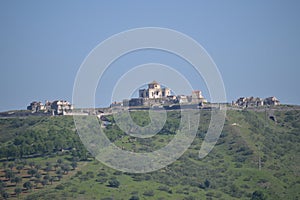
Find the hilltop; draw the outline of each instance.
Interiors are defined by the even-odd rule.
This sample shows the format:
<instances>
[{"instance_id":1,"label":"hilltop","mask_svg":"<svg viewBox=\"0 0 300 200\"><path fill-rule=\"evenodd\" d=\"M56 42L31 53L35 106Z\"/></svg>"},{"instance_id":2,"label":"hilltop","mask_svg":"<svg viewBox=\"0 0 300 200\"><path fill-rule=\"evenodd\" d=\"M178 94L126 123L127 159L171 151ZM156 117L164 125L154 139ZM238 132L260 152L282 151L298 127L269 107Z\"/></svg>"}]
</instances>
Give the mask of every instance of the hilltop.
<instances>
[{"instance_id":1,"label":"hilltop","mask_svg":"<svg viewBox=\"0 0 300 200\"><path fill-rule=\"evenodd\" d=\"M225 125L221 136L213 150L205 159L198 159L198 153L205 135L210 118L210 110L201 110L201 120L196 138L188 150L174 163L158 171L144 174L137 174L125 173L110 169L91 157L86 151L78 138L72 116L48 116L6 117L0 119L0 167L1 191L10 199L16 199L14 188L22 188L19 199L163 199L295 199L300 198L300 146L300 111L298 106L280 106L271 108L228 110ZM122 148L139 152L153 151L166 145L173 137L180 121L180 111L171 110L167 112L168 118L164 127L155 137L144 139L134 139L121 131L115 124L113 117L109 115L105 115L105 121L111 122L106 125L105 132L109 139ZM131 111L132 118L138 124L144 126L150 122L147 111ZM11 182L12 178L6 176L11 170L13 177L21 177L21 183ZM37 168L39 176L28 174L31 168ZM26 187L25 182L31 182L31 189ZM18 170L17 166L23 166L22 170ZM51 167L47 173L47 165ZM32 162L36 163L31 167Z\"/></svg>"}]
</instances>

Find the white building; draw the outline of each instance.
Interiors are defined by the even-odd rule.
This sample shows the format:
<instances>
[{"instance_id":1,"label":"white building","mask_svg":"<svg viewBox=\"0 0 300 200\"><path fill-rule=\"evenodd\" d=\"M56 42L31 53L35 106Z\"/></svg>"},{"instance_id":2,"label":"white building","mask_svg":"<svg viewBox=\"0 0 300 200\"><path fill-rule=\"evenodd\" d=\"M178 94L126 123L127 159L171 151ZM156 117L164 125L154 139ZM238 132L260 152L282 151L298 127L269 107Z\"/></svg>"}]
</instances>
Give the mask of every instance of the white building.
<instances>
[{"instance_id":1,"label":"white building","mask_svg":"<svg viewBox=\"0 0 300 200\"><path fill-rule=\"evenodd\" d=\"M275 97L269 97L264 99L257 97L241 97L235 102L233 102L233 106L234 105L242 107L253 107L268 106L273 106L280 105L280 101Z\"/></svg>"},{"instance_id":2,"label":"white building","mask_svg":"<svg viewBox=\"0 0 300 200\"><path fill-rule=\"evenodd\" d=\"M64 115L65 113L72 112L73 108L73 106L70 102L62 100L56 100L51 103L51 109L53 109L55 113L55 114L60 115L60 114Z\"/></svg>"},{"instance_id":3,"label":"white building","mask_svg":"<svg viewBox=\"0 0 300 200\"><path fill-rule=\"evenodd\" d=\"M139 92L139 97L142 98L156 99L160 98L164 98L170 95L171 95L170 89L168 88L162 88L160 84L159 85L156 81L152 81L154 82L149 83L147 89L140 89Z\"/></svg>"}]
</instances>

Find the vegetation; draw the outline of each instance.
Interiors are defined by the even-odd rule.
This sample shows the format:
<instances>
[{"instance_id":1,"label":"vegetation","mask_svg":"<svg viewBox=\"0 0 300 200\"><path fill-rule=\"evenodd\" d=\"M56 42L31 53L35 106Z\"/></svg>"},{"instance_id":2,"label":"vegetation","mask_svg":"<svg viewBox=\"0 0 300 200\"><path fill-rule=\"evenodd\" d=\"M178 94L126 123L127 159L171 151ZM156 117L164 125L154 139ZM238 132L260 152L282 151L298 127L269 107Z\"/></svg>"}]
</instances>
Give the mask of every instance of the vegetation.
<instances>
[{"instance_id":1,"label":"vegetation","mask_svg":"<svg viewBox=\"0 0 300 200\"><path fill-rule=\"evenodd\" d=\"M228 111L225 125L219 141L211 153L203 159L198 159L198 153L207 130L210 117L210 111L201 111L201 120L196 138L188 150L174 163L158 171L144 174L134 174L116 171L103 165L88 154L82 144L75 130L72 117L65 116L55 117L35 117L0 119L0 184L1 198L6 199L123 199L263 199L300 199L300 169L300 146L300 110L282 110L275 111L276 122L268 117L265 112L251 111ZM180 112L174 111L167 111L167 121L162 130L154 137L142 139L129 136L116 126L112 116L107 116L106 120L112 123L105 128L106 135L118 146L124 149L139 152L153 151L164 146L174 137L176 129L180 122ZM150 122L146 111L135 111L130 113L135 123L145 126Z\"/></svg>"}]
</instances>

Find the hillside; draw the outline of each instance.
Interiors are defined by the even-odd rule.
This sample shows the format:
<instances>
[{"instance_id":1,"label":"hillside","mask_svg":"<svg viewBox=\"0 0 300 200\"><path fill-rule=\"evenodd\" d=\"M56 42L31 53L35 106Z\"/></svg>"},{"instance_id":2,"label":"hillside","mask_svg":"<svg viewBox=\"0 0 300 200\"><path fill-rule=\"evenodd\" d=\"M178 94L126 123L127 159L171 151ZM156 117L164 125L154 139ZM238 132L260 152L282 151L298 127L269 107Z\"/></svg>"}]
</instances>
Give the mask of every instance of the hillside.
<instances>
[{"instance_id":1,"label":"hillside","mask_svg":"<svg viewBox=\"0 0 300 200\"><path fill-rule=\"evenodd\" d=\"M198 153L205 135L210 118L210 110L201 110L201 120L195 140L186 152L174 163L158 171L144 174L133 174L120 172L107 167L91 157L83 147L76 132L72 116L32 116L20 118L0 118L0 156L1 160L0 178L2 198L15 199L46 199L184 199L300 199L300 111L290 107L285 109L272 110L273 118L269 118L267 112L252 110L227 110L226 122L221 137L211 153L203 159L198 159ZM114 123L112 116L105 117L112 123L105 128L105 132L109 139L120 147L137 152L153 151L166 145L173 137L180 121L180 111L168 111L167 121L163 129L155 136L151 138L135 140L121 131ZM136 123L145 126L150 122L146 111L132 111L131 116ZM21 181L16 181L16 177L20 177ZM27 187L29 182L32 187Z\"/></svg>"}]
</instances>

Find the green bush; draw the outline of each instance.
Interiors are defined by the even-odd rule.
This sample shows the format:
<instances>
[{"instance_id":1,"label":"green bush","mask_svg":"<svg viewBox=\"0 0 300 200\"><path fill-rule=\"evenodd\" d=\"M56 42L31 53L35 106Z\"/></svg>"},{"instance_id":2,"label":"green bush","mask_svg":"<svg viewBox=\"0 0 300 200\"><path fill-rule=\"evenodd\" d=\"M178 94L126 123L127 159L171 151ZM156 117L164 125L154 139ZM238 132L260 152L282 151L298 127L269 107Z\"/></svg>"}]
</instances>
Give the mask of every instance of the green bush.
<instances>
[{"instance_id":1,"label":"green bush","mask_svg":"<svg viewBox=\"0 0 300 200\"><path fill-rule=\"evenodd\" d=\"M55 189L60 190L64 190L65 189L64 185L60 184L56 186Z\"/></svg>"},{"instance_id":2,"label":"green bush","mask_svg":"<svg viewBox=\"0 0 300 200\"><path fill-rule=\"evenodd\" d=\"M150 196L148 197L153 196L154 196L154 191L153 190L150 190L146 191L142 194L145 196Z\"/></svg>"},{"instance_id":3,"label":"green bush","mask_svg":"<svg viewBox=\"0 0 300 200\"><path fill-rule=\"evenodd\" d=\"M111 179L108 183L109 188L110 187L117 188L120 186L120 182L116 179Z\"/></svg>"}]
</instances>

